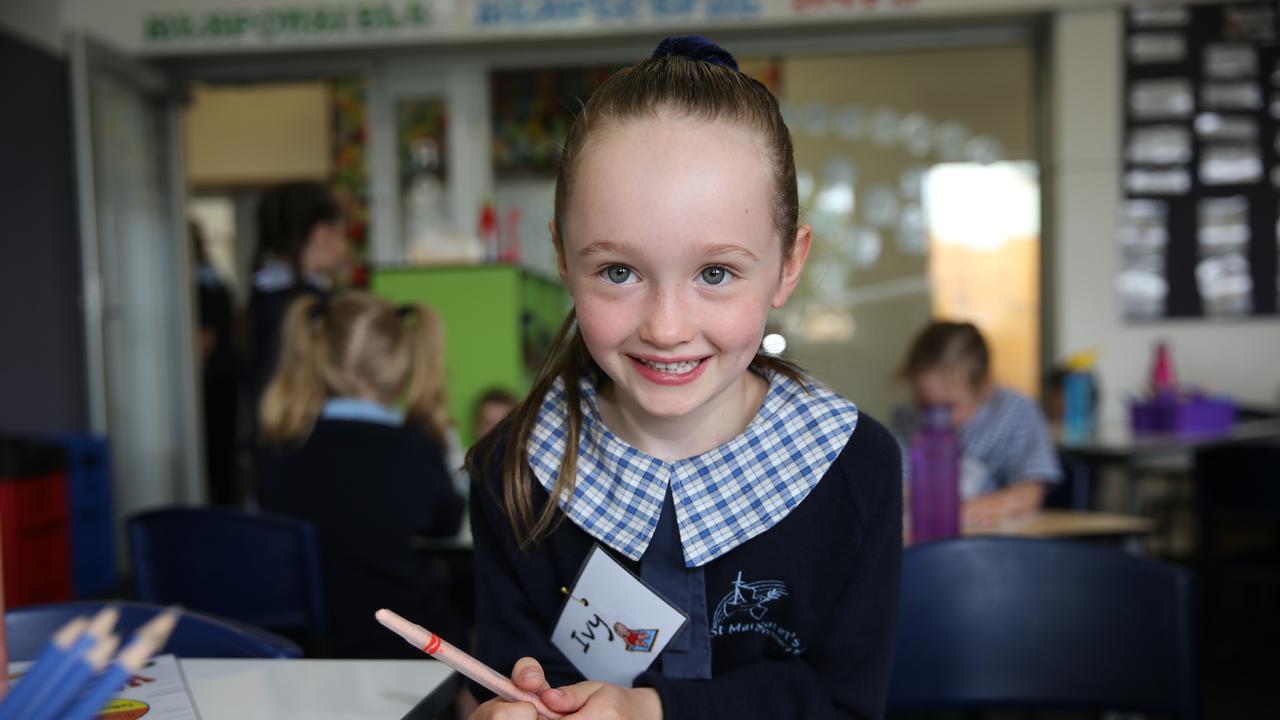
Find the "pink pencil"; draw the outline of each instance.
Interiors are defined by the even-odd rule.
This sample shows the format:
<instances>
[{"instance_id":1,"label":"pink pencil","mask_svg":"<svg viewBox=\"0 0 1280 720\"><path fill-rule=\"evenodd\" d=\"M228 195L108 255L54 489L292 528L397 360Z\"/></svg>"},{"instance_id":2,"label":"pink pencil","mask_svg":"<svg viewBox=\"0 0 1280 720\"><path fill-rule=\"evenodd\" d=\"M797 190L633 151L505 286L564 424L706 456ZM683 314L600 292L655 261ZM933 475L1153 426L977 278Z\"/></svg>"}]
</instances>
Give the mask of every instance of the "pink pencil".
<instances>
[{"instance_id":1,"label":"pink pencil","mask_svg":"<svg viewBox=\"0 0 1280 720\"><path fill-rule=\"evenodd\" d=\"M527 702L533 705L541 717L551 720L559 720L560 715L549 710L537 696L519 689L507 678L465 652L445 641L437 635L387 609L381 609L374 614L377 621L400 636L408 643L437 659L506 700Z\"/></svg>"}]
</instances>

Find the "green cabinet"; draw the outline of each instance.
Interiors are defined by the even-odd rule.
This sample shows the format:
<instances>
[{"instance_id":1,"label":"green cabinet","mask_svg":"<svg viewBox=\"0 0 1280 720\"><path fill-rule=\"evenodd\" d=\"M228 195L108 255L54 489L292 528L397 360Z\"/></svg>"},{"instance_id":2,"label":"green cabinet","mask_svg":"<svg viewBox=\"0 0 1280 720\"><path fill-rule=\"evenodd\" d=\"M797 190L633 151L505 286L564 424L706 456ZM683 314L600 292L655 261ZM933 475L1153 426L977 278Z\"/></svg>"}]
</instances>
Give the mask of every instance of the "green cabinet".
<instances>
[{"instance_id":1,"label":"green cabinet","mask_svg":"<svg viewBox=\"0 0 1280 720\"><path fill-rule=\"evenodd\" d=\"M547 278L507 264L435 267L392 267L375 269L370 280L371 292L397 302L421 302L435 309L444 324L450 410L464 445L472 444L472 413L475 401L486 390L498 386L521 396L528 390L539 365L569 308L568 296L558 278Z\"/></svg>"}]
</instances>

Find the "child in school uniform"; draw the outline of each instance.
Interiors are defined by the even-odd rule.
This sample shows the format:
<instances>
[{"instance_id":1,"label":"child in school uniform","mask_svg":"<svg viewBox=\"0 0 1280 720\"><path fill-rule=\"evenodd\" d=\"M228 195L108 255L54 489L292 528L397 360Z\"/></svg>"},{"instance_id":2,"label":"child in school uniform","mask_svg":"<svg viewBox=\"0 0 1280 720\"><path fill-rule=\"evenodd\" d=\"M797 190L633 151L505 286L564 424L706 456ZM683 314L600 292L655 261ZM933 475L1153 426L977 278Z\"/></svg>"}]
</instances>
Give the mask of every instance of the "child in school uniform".
<instances>
[{"instance_id":1,"label":"child in school uniform","mask_svg":"<svg viewBox=\"0 0 1280 720\"><path fill-rule=\"evenodd\" d=\"M369 619L381 607L398 607L462 638L466 634L450 609L441 577L410 545L413 535L448 536L458 531L463 501L453 490L443 455L444 430L447 426L440 324L434 313L422 305L395 306L386 300L356 291L344 291L327 298L304 296L295 301L286 315L280 365L262 400L261 429L266 447L258 467L260 504L264 510L302 518L317 527L331 625L330 652L337 657L421 657Z\"/></svg>"},{"instance_id":2,"label":"child in school uniform","mask_svg":"<svg viewBox=\"0 0 1280 720\"><path fill-rule=\"evenodd\" d=\"M336 278L348 269L349 248L339 202L325 186L316 182L300 181L281 184L268 190L259 204L257 215L257 238L251 294L246 312L249 346L248 390L254 407L258 405L267 384L274 374L280 351L281 328L287 309L296 298L307 295L323 297L329 293Z\"/></svg>"},{"instance_id":3,"label":"child in school uniform","mask_svg":"<svg viewBox=\"0 0 1280 720\"><path fill-rule=\"evenodd\" d=\"M913 405L896 408L892 427L905 448L919 427L921 409L933 405L948 405L961 450L961 490L963 522L972 525L991 525L1005 519L1034 512L1042 506L1048 485L1060 482L1062 471L1044 413L1032 399L994 382L991 376L989 349L980 331L972 323L936 321L925 327L913 341L900 373L912 385Z\"/></svg>"},{"instance_id":4,"label":"child in school uniform","mask_svg":"<svg viewBox=\"0 0 1280 720\"><path fill-rule=\"evenodd\" d=\"M900 454L892 436L881 425L789 363L759 353L768 314L785 303L798 281L811 244L811 228L800 224L791 137L767 88L739 71L732 55L701 37L666 39L650 59L616 73L593 94L572 125L562 152L551 232L562 276L575 305L527 399L470 453L477 580L477 655L555 712L582 718L791 718L878 717L883 711L896 618L901 546ZM651 665L628 681L608 683L584 676L577 666L595 656L568 655L551 638L561 612L573 602L579 571L595 547L688 617L669 639L627 616L637 607L604 608L597 642L626 642L625 652L649 653L666 643ZM534 718L533 705L494 699L482 704L473 718Z\"/></svg>"}]
</instances>

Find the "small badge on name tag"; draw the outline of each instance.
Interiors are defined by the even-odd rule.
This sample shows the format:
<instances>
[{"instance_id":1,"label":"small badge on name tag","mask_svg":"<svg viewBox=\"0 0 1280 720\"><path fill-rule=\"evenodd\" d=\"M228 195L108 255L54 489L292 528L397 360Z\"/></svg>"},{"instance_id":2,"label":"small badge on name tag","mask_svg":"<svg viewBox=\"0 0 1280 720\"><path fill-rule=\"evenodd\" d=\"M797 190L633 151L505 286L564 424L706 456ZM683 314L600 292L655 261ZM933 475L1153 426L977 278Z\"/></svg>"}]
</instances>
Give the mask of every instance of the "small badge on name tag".
<instances>
[{"instance_id":1,"label":"small badge on name tag","mask_svg":"<svg viewBox=\"0 0 1280 720\"><path fill-rule=\"evenodd\" d=\"M647 669L686 621L685 614L659 595L597 545L592 548L567 598L552 635L552 641L586 678L629 687L635 676Z\"/></svg>"}]
</instances>

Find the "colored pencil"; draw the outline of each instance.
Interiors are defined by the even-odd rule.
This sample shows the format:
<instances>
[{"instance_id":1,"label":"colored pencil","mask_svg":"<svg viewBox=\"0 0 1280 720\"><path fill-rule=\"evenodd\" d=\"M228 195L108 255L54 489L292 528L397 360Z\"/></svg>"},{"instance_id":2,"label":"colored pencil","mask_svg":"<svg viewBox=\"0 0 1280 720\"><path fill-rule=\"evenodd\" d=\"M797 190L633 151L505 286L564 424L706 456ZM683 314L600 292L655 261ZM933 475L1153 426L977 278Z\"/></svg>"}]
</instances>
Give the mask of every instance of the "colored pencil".
<instances>
[{"instance_id":1,"label":"colored pencil","mask_svg":"<svg viewBox=\"0 0 1280 720\"><path fill-rule=\"evenodd\" d=\"M163 648L179 619L180 611L176 608L170 608L141 627L130 642L103 673L90 684L89 689L60 716L64 720L90 720L96 716L115 693L119 692L133 675L143 668L150 657Z\"/></svg>"},{"instance_id":2,"label":"colored pencil","mask_svg":"<svg viewBox=\"0 0 1280 720\"><path fill-rule=\"evenodd\" d=\"M105 666L119 645L119 637L113 634L96 643L90 650L82 655L72 657L58 678L50 683L50 691L24 709L23 720L54 720L62 716L62 711L77 697L91 677Z\"/></svg>"},{"instance_id":3,"label":"colored pencil","mask_svg":"<svg viewBox=\"0 0 1280 720\"><path fill-rule=\"evenodd\" d=\"M437 659L506 700L531 703L540 716L549 720L557 720L562 716L549 710L536 695L519 689L507 678L468 654L452 645L430 631L409 621L388 609L381 609L374 614L377 621L400 636L410 644Z\"/></svg>"},{"instance_id":4,"label":"colored pencil","mask_svg":"<svg viewBox=\"0 0 1280 720\"><path fill-rule=\"evenodd\" d=\"M93 645L93 638L84 633L89 623L86 618L78 617L68 622L55 632L49 643L44 647L37 659L22 676L0 706L0 720L15 720L22 717L18 710L27 704L47 682L51 674L63 663L70 652L75 648L81 653L86 651Z\"/></svg>"},{"instance_id":5,"label":"colored pencil","mask_svg":"<svg viewBox=\"0 0 1280 720\"><path fill-rule=\"evenodd\" d=\"M65 687L67 674L80 667L85 656L111 635L111 631L119 617L119 611L113 604L104 607L90 620L83 623L73 632L67 632L69 624L55 633L54 640L24 677L5 702L1 705L0 720L31 720L37 712ZM50 652L51 648L58 646L60 637L64 642L68 636L72 640L59 651Z\"/></svg>"}]
</instances>

